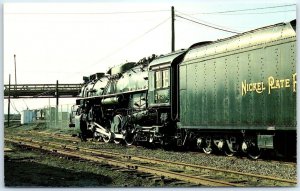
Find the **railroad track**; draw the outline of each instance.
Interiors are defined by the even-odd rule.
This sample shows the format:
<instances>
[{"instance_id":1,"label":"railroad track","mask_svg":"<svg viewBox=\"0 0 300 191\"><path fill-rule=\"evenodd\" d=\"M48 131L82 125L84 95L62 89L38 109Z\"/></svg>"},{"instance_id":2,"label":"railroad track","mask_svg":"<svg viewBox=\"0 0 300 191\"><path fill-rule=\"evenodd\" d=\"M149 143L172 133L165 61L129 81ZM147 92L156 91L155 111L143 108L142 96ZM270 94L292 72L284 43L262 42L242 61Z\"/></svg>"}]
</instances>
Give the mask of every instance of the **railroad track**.
<instances>
[{"instance_id":1,"label":"railroad track","mask_svg":"<svg viewBox=\"0 0 300 191\"><path fill-rule=\"evenodd\" d=\"M71 145L62 145L52 142L45 142L35 141L31 139L27 139L19 137L9 138L5 138L5 141L24 146L40 150L57 153L61 155L83 159L89 161L100 163L105 163L109 165L135 170L141 172L147 173L178 180L194 184L206 186L219 186L223 187L230 186L243 186L236 183L232 183L220 180L208 178L202 176L198 176L185 173L171 171L158 166L148 166L142 163L135 161L128 160L128 158L124 158L120 159L119 157L114 157L107 155L88 151L82 148L75 147Z\"/></svg>"},{"instance_id":2,"label":"railroad track","mask_svg":"<svg viewBox=\"0 0 300 191\"><path fill-rule=\"evenodd\" d=\"M128 167L134 167L134 169L137 165L140 171L176 179L189 182L194 184L198 184L208 186L295 186L297 183L297 181L293 180L282 179L273 177L252 174L233 171L198 165L168 161L159 159L142 157L143 156L135 156L123 155L123 154L105 151L101 151L96 149L85 148L72 145L62 144L57 143L53 142L47 142L46 146L54 148L59 149L63 148L63 152L69 151L75 151L80 152L84 155L95 157L98 157L109 158L117 161L109 161L108 164L110 165L119 166L116 164L123 164L119 161L122 161ZM26 139L19 137L15 137L6 141L17 143L21 141L32 144L34 143L40 146L42 143L38 141L34 141L31 139ZM156 172L158 171L149 168L149 166L154 166L164 170L164 171ZM198 179L200 174L202 176L201 183ZM220 183L213 182L211 181L217 179ZM118 167L125 167L122 165ZM185 174L185 176L181 175Z\"/></svg>"},{"instance_id":3,"label":"railroad track","mask_svg":"<svg viewBox=\"0 0 300 191\"><path fill-rule=\"evenodd\" d=\"M69 135L58 133L40 132L34 131L28 130L30 131L24 131L20 132L19 130L19 133L26 134L30 133L32 134L46 136L49 138L53 138L65 141L70 141L74 143L78 143L82 141L77 137L71 137L71 135L67 134ZM296 162L292 162L276 160L268 160L269 162L276 163L281 162L279 163L283 164L296 167ZM88 143L95 144L106 144L108 143L91 141ZM194 153L201 154L205 155L207 154L196 152ZM263 161L263 159L258 159L258 161ZM245 159L247 159L246 157Z\"/></svg>"}]
</instances>

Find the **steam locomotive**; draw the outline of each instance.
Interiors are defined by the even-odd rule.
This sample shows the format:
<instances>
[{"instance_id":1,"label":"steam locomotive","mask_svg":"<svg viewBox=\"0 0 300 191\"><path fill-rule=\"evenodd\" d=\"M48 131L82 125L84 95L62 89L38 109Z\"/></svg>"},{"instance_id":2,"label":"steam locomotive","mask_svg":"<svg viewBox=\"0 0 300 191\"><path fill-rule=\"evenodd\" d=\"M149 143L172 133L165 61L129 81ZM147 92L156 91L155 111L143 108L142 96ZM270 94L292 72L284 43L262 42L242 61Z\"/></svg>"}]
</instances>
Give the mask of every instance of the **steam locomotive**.
<instances>
[{"instance_id":1,"label":"steam locomotive","mask_svg":"<svg viewBox=\"0 0 300 191\"><path fill-rule=\"evenodd\" d=\"M80 98L76 100L75 117L69 126L80 128L83 140L89 136L105 142L124 142L128 145L144 142L163 145L164 146L177 144L177 146L194 145L208 154L215 150L222 150L226 155L231 156L240 151L247 153L251 158L256 159L260 156L262 150L271 149L282 155L295 155L296 151L296 46L296 20L286 23L281 23L253 30L224 39L197 43L184 50L180 50L166 55L157 56L153 55L138 62L129 62L109 69L107 73L99 73L83 78L84 84L80 93Z\"/></svg>"}]
</instances>

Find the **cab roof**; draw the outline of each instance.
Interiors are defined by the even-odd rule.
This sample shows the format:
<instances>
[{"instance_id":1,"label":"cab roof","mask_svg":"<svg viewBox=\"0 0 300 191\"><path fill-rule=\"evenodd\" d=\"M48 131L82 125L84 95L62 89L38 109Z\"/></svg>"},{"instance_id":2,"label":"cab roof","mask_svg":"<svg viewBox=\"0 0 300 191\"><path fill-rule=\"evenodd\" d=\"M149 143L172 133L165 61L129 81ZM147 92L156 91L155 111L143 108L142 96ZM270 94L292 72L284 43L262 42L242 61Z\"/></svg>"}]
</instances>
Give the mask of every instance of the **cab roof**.
<instances>
[{"instance_id":1,"label":"cab roof","mask_svg":"<svg viewBox=\"0 0 300 191\"><path fill-rule=\"evenodd\" d=\"M174 59L180 55L184 53L185 53L185 49L181 49L181 50L176 51L168 54L159 56L159 57L152 61L149 65L149 69L156 67L162 66L165 67L169 67Z\"/></svg>"}]
</instances>

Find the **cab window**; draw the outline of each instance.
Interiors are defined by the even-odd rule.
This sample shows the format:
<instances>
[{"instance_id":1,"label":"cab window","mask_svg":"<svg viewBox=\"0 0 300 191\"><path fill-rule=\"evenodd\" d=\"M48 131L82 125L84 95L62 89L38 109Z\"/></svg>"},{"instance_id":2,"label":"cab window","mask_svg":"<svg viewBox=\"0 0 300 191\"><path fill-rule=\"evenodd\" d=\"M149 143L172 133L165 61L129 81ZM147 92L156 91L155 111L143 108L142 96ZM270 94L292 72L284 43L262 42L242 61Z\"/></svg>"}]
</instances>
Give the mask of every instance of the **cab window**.
<instances>
[{"instance_id":1,"label":"cab window","mask_svg":"<svg viewBox=\"0 0 300 191\"><path fill-rule=\"evenodd\" d=\"M156 71L155 75L156 79L156 84L155 82L156 86L155 85L156 89L158 89L162 87L162 80L161 75L161 71Z\"/></svg>"},{"instance_id":2,"label":"cab window","mask_svg":"<svg viewBox=\"0 0 300 191\"><path fill-rule=\"evenodd\" d=\"M166 70L162 71L162 75L163 85L163 89L165 87L169 87L169 70Z\"/></svg>"},{"instance_id":3,"label":"cab window","mask_svg":"<svg viewBox=\"0 0 300 191\"><path fill-rule=\"evenodd\" d=\"M169 70L163 70L159 71L156 71L155 74L155 87L156 89L165 88L169 87L170 84L169 79Z\"/></svg>"}]
</instances>

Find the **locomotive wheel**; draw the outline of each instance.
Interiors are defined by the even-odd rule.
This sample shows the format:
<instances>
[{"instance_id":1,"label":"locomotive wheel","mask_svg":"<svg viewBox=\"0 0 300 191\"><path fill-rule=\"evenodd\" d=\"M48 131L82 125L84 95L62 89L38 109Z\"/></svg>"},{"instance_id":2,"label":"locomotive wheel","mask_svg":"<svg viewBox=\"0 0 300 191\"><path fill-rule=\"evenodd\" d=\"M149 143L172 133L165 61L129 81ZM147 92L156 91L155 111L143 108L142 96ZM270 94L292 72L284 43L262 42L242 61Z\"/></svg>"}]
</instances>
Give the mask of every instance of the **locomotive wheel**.
<instances>
[{"instance_id":1,"label":"locomotive wheel","mask_svg":"<svg viewBox=\"0 0 300 191\"><path fill-rule=\"evenodd\" d=\"M120 144L122 141L122 139L114 139L114 143L116 144Z\"/></svg>"},{"instance_id":2,"label":"locomotive wheel","mask_svg":"<svg viewBox=\"0 0 300 191\"><path fill-rule=\"evenodd\" d=\"M106 143L108 143L112 141L112 135L110 132L109 136L105 136L103 137L103 141Z\"/></svg>"},{"instance_id":3,"label":"locomotive wheel","mask_svg":"<svg viewBox=\"0 0 300 191\"><path fill-rule=\"evenodd\" d=\"M253 147L250 147L247 153L249 158L256 160L257 159L260 157L262 152L261 149L256 146L251 146Z\"/></svg>"},{"instance_id":4,"label":"locomotive wheel","mask_svg":"<svg viewBox=\"0 0 300 191\"><path fill-rule=\"evenodd\" d=\"M210 137L209 137L205 139L205 142L203 147L202 148L203 152L207 154L211 154L213 150L212 146L212 142Z\"/></svg>"},{"instance_id":5,"label":"locomotive wheel","mask_svg":"<svg viewBox=\"0 0 300 191\"><path fill-rule=\"evenodd\" d=\"M102 141L102 137L98 135L100 134L96 133L98 132L94 132L93 135L93 139L96 141L101 142Z\"/></svg>"},{"instance_id":6,"label":"locomotive wheel","mask_svg":"<svg viewBox=\"0 0 300 191\"><path fill-rule=\"evenodd\" d=\"M228 147L227 145L224 150L224 154L227 156L231 157L235 155L236 153L237 152L232 152Z\"/></svg>"},{"instance_id":7,"label":"locomotive wheel","mask_svg":"<svg viewBox=\"0 0 300 191\"><path fill-rule=\"evenodd\" d=\"M103 138L101 137L93 137L94 140L98 142L102 142L103 140Z\"/></svg>"},{"instance_id":8,"label":"locomotive wheel","mask_svg":"<svg viewBox=\"0 0 300 191\"><path fill-rule=\"evenodd\" d=\"M125 137L125 141L126 145L130 146L134 144L134 138L135 140L134 135L135 134L127 134Z\"/></svg>"},{"instance_id":9,"label":"locomotive wheel","mask_svg":"<svg viewBox=\"0 0 300 191\"><path fill-rule=\"evenodd\" d=\"M230 147L226 144L224 148L224 153L225 155L230 157L234 156L237 152L238 151L234 150L233 151L228 148Z\"/></svg>"},{"instance_id":10,"label":"locomotive wheel","mask_svg":"<svg viewBox=\"0 0 300 191\"><path fill-rule=\"evenodd\" d=\"M103 137L103 141L106 143L109 143L110 142L110 138L108 137Z\"/></svg>"},{"instance_id":11,"label":"locomotive wheel","mask_svg":"<svg viewBox=\"0 0 300 191\"><path fill-rule=\"evenodd\" d=\"M211 146L211 145L207 146L206 146L202 148L204 153L209 154L211 154L213 150Z\"/></svg>"}]
</instances>

